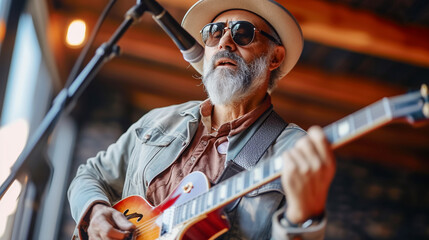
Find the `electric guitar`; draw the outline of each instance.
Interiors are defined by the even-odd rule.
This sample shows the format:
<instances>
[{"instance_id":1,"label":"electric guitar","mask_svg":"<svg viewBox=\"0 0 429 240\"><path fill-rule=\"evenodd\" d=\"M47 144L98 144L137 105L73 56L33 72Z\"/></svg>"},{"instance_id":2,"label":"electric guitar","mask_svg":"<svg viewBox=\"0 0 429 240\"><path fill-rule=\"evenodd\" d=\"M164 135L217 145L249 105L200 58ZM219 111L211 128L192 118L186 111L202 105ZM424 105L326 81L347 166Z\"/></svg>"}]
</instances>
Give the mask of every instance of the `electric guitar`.
<instances>
[{"instance_id":1,"label":"electric guitar","mask_svg":"<svg viewBox=\"0 0 429 240\"><path fill-rule=\"evenodd\" d=\"M280 157L261 162L251 170L241 172L211 188L209 182L202 172L194 172L187 176L183 180L173 193L160 205L156 207L151 206L146 200L139 196L130 196L115 204L114 208L124 214L128 220L135 224L136 229L131 238L140 240L145 239L214 239L228 230L228 221L221 211L224 206L238 198L263 185L280 177L282 166L282 160ZM411 123L428 119L429 115L428 87L424 84L420 91L390 98L385 98L354 113L324 128L325 135L334 149L360 136L394 120L403 119Z\"/></svg>"}]
</instances>

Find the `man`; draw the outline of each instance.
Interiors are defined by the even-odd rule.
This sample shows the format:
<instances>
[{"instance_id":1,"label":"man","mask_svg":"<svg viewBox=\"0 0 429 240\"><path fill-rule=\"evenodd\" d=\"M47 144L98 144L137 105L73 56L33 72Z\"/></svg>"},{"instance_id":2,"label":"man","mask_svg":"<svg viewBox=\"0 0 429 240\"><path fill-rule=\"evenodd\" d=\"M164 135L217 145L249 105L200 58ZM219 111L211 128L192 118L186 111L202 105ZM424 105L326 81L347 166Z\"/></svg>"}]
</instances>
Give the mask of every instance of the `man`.
<instances>
[{"instance_id":1,"label":"man","mask_svg":"<svg viewBox=\"0 0 429 240\"><path fill-rule=\"evenodd\" d=\"M190 9L181 24L206 47L203 63L192 64L196 70L203 74L202 80L210 99L203 102L192 102L153 110L139 120L114 144L80 167L76 177L69 188L69 198L73 216L77 222L81 235L88 235L90 239L125 239L135 228L122 214L111 207L116 201L131 195L142 195L154 206L162 203L186 175L194 171L203 171L212 184L219 182L225 168L239 153L242 148L273 111L269 94L275 86L277 81L288 73L296 63L302 50L303 37L300 28L290 13L279 4L271 0L201 0ZM307 134L294 124L289 124L261 156L260 162L281 156L283 163L281 179L282 187L274 183L248 194L226 210L231 229L220 237L224 239L292 239L296 237L306 239L323 239L324 229L326 225L325 205L330 184L335 173L335 163L332 152L320 127L311 127Z\"/></svg>"}]
</instances>

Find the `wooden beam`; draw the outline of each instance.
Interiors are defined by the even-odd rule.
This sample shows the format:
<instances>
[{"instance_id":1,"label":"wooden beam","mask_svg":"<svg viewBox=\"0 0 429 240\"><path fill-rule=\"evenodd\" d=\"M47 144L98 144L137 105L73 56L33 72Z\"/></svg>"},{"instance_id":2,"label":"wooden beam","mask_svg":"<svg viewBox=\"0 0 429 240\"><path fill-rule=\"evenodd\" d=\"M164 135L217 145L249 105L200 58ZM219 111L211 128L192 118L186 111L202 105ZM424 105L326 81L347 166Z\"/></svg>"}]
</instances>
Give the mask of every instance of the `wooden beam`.
<instances>
[{"instance_id":1,"label":"wooden beam","mask_svg":"<svg viewBox=\"0 0 429 240\"><path fill-rule=\"evenodd\" d=\"M180 99L176 97L169 95L165 95L155 94L150 92L144 91L132 91L131 94L131 99L136 107L147 110L174 105L175 104L180 104L190 100L191 99Z\"/></svg>"},{"instance_id":2,"label":"wooden beam","mask_svg":"<svg viewBox=\"0 0 429 240\"><path fill-rule=\"evenodd\" d=\"M422 26L402 26L390 20L385 19L367 11L355 10L349 7L342 5L319 0L279 0L279 2L288 8L296 17L302 27L305 39L331 46L346 49L352 51L390 59L429 68L429 28ZM192 0L181 1L167 0L163 0L159 2L168 6L170 11L175 13L176 19L180 22L182 16L178 16L192 5L196 1ZM77 1L65 0L61 2L69 8L73 6L75 9L67 9L69 13L75 12L82 8L88 9L88 1ZM118 2L116 8L123 12L133 4ZM99 1L91 2L89 9L96 9L103 6ZM147 15L145 24L156 25ZM120 16L121 12L115 10L116 16ZM100 13L93 13L97 16Z\"/></svg>"},{"instance_id":3,"label":"wooden beam","mask_svg":"<svg viewBox=\"0 0 429 240\"><path fill-rule=\"evenodd\" d=\"M385 19L367 11L353 9L342 4L337 4L319 0L278 0L278 2L287 8L298 20L303 30L305 39L331 46L346 49L352 51L371 55L425 67L429 67L429 27L423 26L401 25L391 20ZM160 0L160 3L165 4L186 10L194 4L196 0L185 0L181 1L171 0Z\"/></svg>"},{"instance_id":4,"label":"wooden beam","mask_svg":"<svg viewBox=\"0 0 429 240\"><path fill-rule=\"evenodd\" d=\"M192 72L188 71L171 71L161 65L159 66L138 63L124 57L113 60L103 67L97 77L103 79L115 80L121 84L127 84L132 90L139 89L161 95L169 95L181 99L205 99L205 94L201 81L192 77Z\"/></svg>"},{"instance_id":5,"label":"wooden beam","mask_svg":"<svg viewBox=\"0 0 429 240\"><path fill-rule=\"evenodd\" d=\"M377 101L382 98L402 94L408 90L401 87L380 82L370 78L360 77L344 74L342 75L326 73L314 68L297 65L285 78L280 80L278 84L278 91L284 91L290 93L298 93L304 96L315 101L324 101L339 107L349 110L358 109Z\"/></svg>"},{"instance_id":6,"label":"wooden beam","mask_svg":"<svg viewBox=\"0 0 429 240\"><path fill-rule=\"evenodd\" d=\"M279 0L279 2L289 9L296 17L302 28L305 39L335 47L342 48L356 52L377 56L420 66L429 67L429 28L421 26L402 26L390 20L385 19L367 11L355 10L341 4L336 4L318 0Z\"/></svg>"}]
</instances>

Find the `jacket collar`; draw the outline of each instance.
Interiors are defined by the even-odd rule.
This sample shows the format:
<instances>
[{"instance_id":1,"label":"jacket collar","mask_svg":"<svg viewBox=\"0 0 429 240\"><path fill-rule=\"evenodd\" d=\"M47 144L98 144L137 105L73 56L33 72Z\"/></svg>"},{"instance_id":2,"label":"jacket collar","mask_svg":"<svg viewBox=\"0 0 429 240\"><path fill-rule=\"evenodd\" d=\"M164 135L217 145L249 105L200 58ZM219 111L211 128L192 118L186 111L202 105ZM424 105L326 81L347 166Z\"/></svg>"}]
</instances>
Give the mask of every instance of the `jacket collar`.
<instances>
[{"instance_id":1,"label":"jacket collar","mask_svg":"<svg viewBox=\"0 0 429 240\"><path fill-rule=\"evenodd\" d=\"M201 102L201 103L192 107L181 112L180 111L180 115L184 117L185 116L190 115L195 119L201 118L200 117L200 107L203 102ZM205 100L208 101L208 100L209 99Z\"/></svg>"}]
</instances>

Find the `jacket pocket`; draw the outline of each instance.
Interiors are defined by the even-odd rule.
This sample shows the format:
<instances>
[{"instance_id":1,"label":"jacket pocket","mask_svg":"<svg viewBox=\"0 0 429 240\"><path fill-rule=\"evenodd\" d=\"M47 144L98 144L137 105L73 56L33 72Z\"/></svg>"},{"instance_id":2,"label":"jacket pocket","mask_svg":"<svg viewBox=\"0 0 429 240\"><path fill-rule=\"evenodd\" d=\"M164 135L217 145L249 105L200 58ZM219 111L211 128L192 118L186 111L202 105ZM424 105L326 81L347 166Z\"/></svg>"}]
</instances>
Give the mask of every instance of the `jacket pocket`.
<instances>
[{"instance_id":1,"label":"jacket pocket","mask_svg":"<svg viewBox=\"0 0 429 240\"><path fill-rule=\"evenodd\" d=\"M144 144L151 146L155 146L164 147L168 146L175 138L175 136L167 135L163 133L160 129L156 128L137 128L136 131L137 138L140 139L141 143Z\"/></svg>"},{"instance_id":2,"label":"jacket pocket","mask_svg":"<svg viewBox=\"0 0 429 240\"><path fill-rule=\"evenodd\" d=\"M143 195L146 191L147 183L147 179L146 172L148 171L148 167L151 163L156 161L157 164L170 164L165 161L157 161L155 160L160 153L173 142L176 137L174 136L165 134L161 129L150 127L146 127L142 128L136 128L135 133L137 138L135 152L132 160L127 171L127 175L129 183L127 184L129 187L125 189L124 195L136 195L134 194Z\"/></svg>"}]
</instances>

